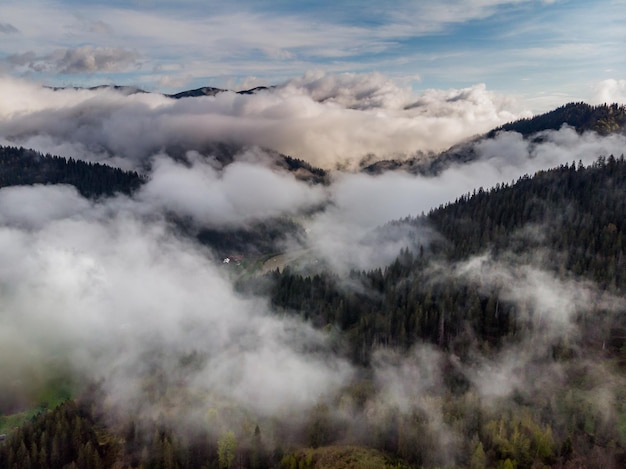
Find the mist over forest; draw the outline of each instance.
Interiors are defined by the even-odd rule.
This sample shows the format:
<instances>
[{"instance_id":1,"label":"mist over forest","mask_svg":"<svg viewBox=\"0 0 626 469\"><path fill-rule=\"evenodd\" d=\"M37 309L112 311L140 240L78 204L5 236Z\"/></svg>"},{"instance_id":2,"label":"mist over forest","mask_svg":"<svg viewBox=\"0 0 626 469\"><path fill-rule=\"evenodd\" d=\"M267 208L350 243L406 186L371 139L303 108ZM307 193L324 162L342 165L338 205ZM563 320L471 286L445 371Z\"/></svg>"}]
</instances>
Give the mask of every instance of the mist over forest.
<instances>
[{"instance_id":1,"label":"mist over forest","mask_svg":"<svg viewBox=\"0 0 626 469\"><path fill-rule=\"evenodd\" d=\"M378 467L401 468L470 467L526 468L623 467L626 460L626 106L618 103L572 104L535 116L515 99L478 85L461 89L413 91L380 74L329 74L311 72L267 88L177 96L112 87L50 88L25 79L0 76L0 430L0 468L307 468Z\"/></svg>"}]
</instances>

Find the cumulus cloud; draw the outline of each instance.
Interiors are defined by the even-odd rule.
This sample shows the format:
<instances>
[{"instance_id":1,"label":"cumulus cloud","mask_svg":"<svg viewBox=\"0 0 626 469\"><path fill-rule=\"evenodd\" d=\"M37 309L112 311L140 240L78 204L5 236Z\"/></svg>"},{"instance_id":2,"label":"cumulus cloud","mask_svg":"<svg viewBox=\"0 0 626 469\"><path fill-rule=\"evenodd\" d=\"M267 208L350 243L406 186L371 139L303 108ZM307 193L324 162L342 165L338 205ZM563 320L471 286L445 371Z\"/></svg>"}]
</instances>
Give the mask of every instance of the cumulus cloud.
<instances>
[{"instance_id":1,"label":"cumulus cloud","mask_svg":"<svg viewBox=\"0 0 626 469\"><path fill-rule=\"evenodd\" d=\"M0 189L0 225L16 226L27 229L39 229L53 221L85 213L93 207L88 201L81 197L77 190L72 186L39 186L23 186L7 187Z\"/></svg>"},{"instance_id":2,"label":"cumulus cloud","mask_svg":"<svg viewBox=\"0 0 626 469\"><path fill-rule=\"evenodd\" d=\"M360 74L347 73L343 74L327 74L318 71L308 73L302 77L290 80L283 86L295 92L308 95L317 102L331 102L346 108L365 110L375 108L401 109L410 101L412 93L408 88L403 89L391 80L380 73Z\"/></svg>"},{"instance_id":3,"label":"cumulus cloud","mask_svg":"<svg viewBox=\"0 0 626 469\"><path fill-rule=\"evenodd\" d=\"M287 215L293 215L316 206L325 201L325 194L322 188L313 186L297 181L290 174L277 172L260 164L238 161L231 164L219 171L197 155L191 155L190 165L175 162L164 156L156 159L149 181L136 197L153 209L170 212L180 216L192 218L198 226L209 227L241 226L252 221Z\"/></svg>"},{"instance_id":4,"label":"cumulus cloud","mask_svg":"<svg viewBox=\"0 0 626 469\"><path fill-rule=\"evenodd\" d=\"M626 80L608 79L597 84L594 88L594 92L592 98L592 102L596 104L626 103Z\"/></svg>"},{"instance_id":5,"label":"cumulus cloud","mask_svg":"<svg viewBox=\"0 0 626 469\"><path fill-rule=\"evenodd\" d=\"M420 244L427 245L437 235L425 225L418 230L403 225L389 226L381 230L374 229L390 221L419 214L420 207L429 207L439 183L435 180L421 179L401 173L390 173L384 176L374 177L363 174L350 174L344 173L336 176L328 190L328 203L324 210L305 220L306 232L306 246L336 272L344 274L353 269L371 269L385 266L396 258L400 250L406 247L417 248Z\"/></svg>"},{"instance_id":6,"label":"cumulus cloud","mask_svg":"<svg viewBox=\"0 0 626 469\"><path fill-rule=\"evenodd\" d=\"M38 55L32 51L8 56L6 60L13 65L22 67L37 72L53 72L63 74L73 74L121 71L126 69L137 62L139 55L135 52L127 49L116 47L96 47L87 45L75 48L58 49L47 55Z\"/></svg>"},{"instance_id":7,"label":"cumulus cloud","mask_svg":"<svg viewBox=\"0 0 626 469\"><path fill-rule=\"evenodd\" d=\"M3 216L0 228L0 289L12 293L3 296L0 308L0 332L9 334L0 347L3 356L14 356L16 350L26 353L15 367L3 361L3 368L12 379L0 384L3 393L7 386L28 387L24 362L59 365L90 380L103 380L113 402L130 403L140 401L143 372L151 367L160 367L166 380L184 379L196 389L260 413L273 413L305 408L315 403L319 396L337 389L350 376L351 368L342 360L325 361L327 349L325 336L301 322L270 316L263 302L238 298L224 273L204 250L176 236L154 218L148 222L136 217L103 210L106 216L98 217L98 209L87 215L62 218L45 207L35 206L29 219L39 218L39 222L23 228L4 214L6 207L4 193L0 193ZM30 191L30 200L49 196L52 190L36 187L22 188L22 201ZM188 369L181 367L179 359L196 353L198 361Z\"/></svg>"},{"instance_id":8,"label":"cumulus cloud","mask_svg":"<svg viewBox=\"0 0 626 469\"><path fill-rule=\"evenodd\" d=\"M214 97L171 100L152 94L136 95L124 99L102 90L88 92L84 90L55 92L20 81L4 78L0 88L3 99L0 115L0 137L47 152L55 152L54 143L89 148L94 152L93 160L99 160L103 151L110 158L120 155L134 161L139 167L161 149L171 145L200 151L212 142L227 142L244 146L260 146L295 156L322 167L356 167L361 159L367 156L374 159L442 150L459 141L525 114L510 111L511 102L479 85L465 90L429 91L417 96L379 75L333 75L311 74L269 90L250 95L221 93ZM48 145L45 149L31 140L35 134L39 140L46 137ZM16 98L16 90L28 90L28 95ZM74 67L69 59L63 68ZM22 58L30 64L32 58Z\"/></svg>"}]
</instances>

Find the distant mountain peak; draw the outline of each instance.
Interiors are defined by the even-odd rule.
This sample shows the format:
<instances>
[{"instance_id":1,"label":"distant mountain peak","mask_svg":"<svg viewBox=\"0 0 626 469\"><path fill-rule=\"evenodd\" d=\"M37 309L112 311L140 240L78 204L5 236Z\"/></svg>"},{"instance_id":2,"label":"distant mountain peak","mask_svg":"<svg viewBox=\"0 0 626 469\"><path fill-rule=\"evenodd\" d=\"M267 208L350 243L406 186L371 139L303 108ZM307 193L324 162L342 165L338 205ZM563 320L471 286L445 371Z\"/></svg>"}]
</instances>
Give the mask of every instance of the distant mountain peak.
<instances>
[{"instance_id":1,"label":"distant mountain peak","mask_svg":"<svg viewBox=\"0 0 626 469\"><path fill-rule=\"evenodd\" d=\"M214 96L220 93L232 91L232 90L225 89L212 87L203 87L195 89L183 91L178 93L166 95L166 96L174 99L178 99L191 97ZM253 88L234 92L240 95L250 95L255 94L259 92L269 90L275 87L258 86Z\"/></svg>"},{"instance_id":2,"label":"distant mountain peak","mask_svg":"<svg viewBox=\"0 0 626 469\"><path fill-rule=\"evenodd\" d=\"M125 95L140 94L148 93L148 92L140 88L132 86L116 85L108 85L104 84L90 87L70 86L62 87L45 87L54 91L68 90L87 90L91 91L106 90L111 90Z\"/></svg>"},{"instance_id":3,"label":"distant mountain peak","mask_svg":"<svg viewBox=\"0 0 626 469\"><path fill-rule=\"evenodd\" d=\"M214 96L219 93L225 92L227 90L219 88L211 87L207 87L209 86L195 89L183 91L173 94L169 94L165 96L175 99L178 99L191 97Z\"/></svg>"},{"instance_id":4,"label":"distant mountain peak","mask_svg":"<svg viewBox=\"0 0 626 469\"><path fill-rule=\"evenodd\" d=\"M275 88L274 86L260 86L249 89L234 91L227 89L206 86L194 89L186 90L171 94L164 94L164 96L174 99L191 98L195 97L214 96L220 93L227 92L233 92L240 95L250 95ZM127 96L129 95L138 94L150 93L150 92L134 86L114 85L109 85L103 84L90 87L79 87L75 86L59 87L46 87L49 89L56 91L69 89L76 90L88 90L92 91L105 90L112 90Z\"/></svg>"}]
</instances>

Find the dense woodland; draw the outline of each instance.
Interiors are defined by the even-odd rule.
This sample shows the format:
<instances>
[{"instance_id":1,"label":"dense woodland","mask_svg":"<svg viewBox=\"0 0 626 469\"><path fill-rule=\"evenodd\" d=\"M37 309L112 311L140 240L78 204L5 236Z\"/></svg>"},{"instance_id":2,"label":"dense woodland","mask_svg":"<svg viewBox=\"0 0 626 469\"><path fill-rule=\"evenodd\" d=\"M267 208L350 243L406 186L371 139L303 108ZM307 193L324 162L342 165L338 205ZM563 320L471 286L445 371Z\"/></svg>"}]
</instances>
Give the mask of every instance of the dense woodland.
<instances>
[{"instance_id":1,"label":"dense woodland","mask_svg":"<svg viewBox=\"0 0 626 469\"><path fill-rule=\"evenodd\" d=\"M488 133L488 136L493 136L499 131L514 131L526 136L545 130L559 130L564 124L574 128L579 132L591 130L603 135L607 135L614 132L623 131L626 125L626 106L617 104L607 104L592 106L582 102L569 103L549 112L532 118L524 119L509 123L495 129Z\"/></svg>"},{"instance_id":2,"label":"dense woodland","mask_svg":"<svg viewBox=\"0 0 626 469\"><path fill-rule=\"evenodd\" d=\"M97 163L92 163L50 155L45 155L29 149L12 147L0 146L0 187L40 184L65 184L74 186L82 196L89 198L94 198L113 195L117 193L130 194L136 190L145 180L135 172L130 172Z\"/></svg>"},{"instance_id":3,"label":"dense woodland","mask_svg":"<svg viewBox=\"0 0 626 469\"><path fill-rule=\"evenodd\" d=\"M595 132L600 135L606 135L626 132L626 106L616 104L592 106L583 102L577 102L564 105L552 111L529 118L517 120L496 128L484 135L474 137L468 141L460 143L437 155L429 155L419 154L412 158L400 160L385 160L370 164L365 163L363 168L365 172L376 174L389 170L403 170L413 174L436 175L455 164L462 164L474 161L481 157L475 146L485 139L494 139L499 132L515 132L521 134L524 138L536 143L541 143L543 137L541 133L550 130L559 130L565 125L573 128L580 134L587 132Z\"/></svg>"},{"instance_id":4,"label":"dense woodland","mask_svg":"<svg viewBox=\"0 0 626 469\"><path fill-rule=\"evenodd\" d=\"M626 467L626 309L608 309L602 295L623 299L626 295L626 160L609 155L587 168L576 162L486 190L480 189L421 217L393 222L418 230L426 224L440 234L424 244L409 242L392 265L370 271L354 271L345 279L325 271L312 274L288 269L273 272L262 278L244 277L237 286L243 295L268 295L277 314L298 316L327 332L338 357L347 357L361 373L340 394L319 402L299 424L247 415L233 428L181 428L163 417L116 411L102 395L96 382L82 395L53 409L45 409L0 441L0 468L249 468L380 467L613 468ZM512 285L493 283L487 287L475 278L450 274L476 256L485 256L511 270L529 265L562 282L592 282L598 294L588 307L572 318L581 333L547 342L537 341L543 331L533 319L533 304L521 305L508 294ZM424 346L435 353L444 379L407 408L381 403L373 374L386 352L405 358ZM46 164L53 168L73 167L65 177L61 168L17 183L30 184L46 180L73 184L89 197L132 190L142 179L102 167L41 156L21 149L1 149L8 168ZM506 350L519 350L520 356L534 346L531 370L560 369L553 382L521 386L511 395L484 401L467 371L483 360L498 360ZM183 391L151 386L150 402L167 404L169 395ZM600 401L610 395L610 411L603 413Z\"/></svg>"},{"instance_id":5,"label":"dense woodland","mask_svg":"<svg viewBox=\"0 0 626 469\"><path fill-rule=\"evenodd\" d=\"M565 277L583 277L591 279L604 290L621 294L626 293L626 162L612 157L599 159L590 169L575 164L537 173L534 177L526 176L511 184L502 184L489 191L481 189L432 211L426 217L396 222L418 226L428 221L444 237L434 240L430 246L405 251L388 268L365 272L352 272L350 280L364 286L361 291L346 290L338 277L330 273L308 276L293 272L274 273L270 297L277 308L296 313L320 326L335 324L349 337L354 359L367 363L369 352L377 345L408 348L419 340L427 340L442 346L450 346L469 326L478 339L495 345L520 327L514 320L514 306L500 299L497 290L486 294L453 278L433 282L433 266L450 264L487 251L495 258L514 255L516 263L532 262L537 252L550 252L541 266Z\"/></svg>"}]
</instances>

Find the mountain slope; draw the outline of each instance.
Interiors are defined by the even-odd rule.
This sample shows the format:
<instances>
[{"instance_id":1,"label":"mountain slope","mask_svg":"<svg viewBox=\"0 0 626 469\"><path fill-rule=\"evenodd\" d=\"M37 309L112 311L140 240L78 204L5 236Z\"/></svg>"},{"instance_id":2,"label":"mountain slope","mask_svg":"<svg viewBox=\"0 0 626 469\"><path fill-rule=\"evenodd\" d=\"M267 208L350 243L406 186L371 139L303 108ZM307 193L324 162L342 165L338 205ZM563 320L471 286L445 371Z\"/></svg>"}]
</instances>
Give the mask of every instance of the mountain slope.
<instances>
[{"instance_id":1,"label":"mountain slope","mask_svg":"<svg viewBox=\"0 0 626 469\"><path fill-rule=\"evenodd\" d=\"M445 281L439 284L429 279L432 274L428 267L434 262L462 262L489 251L494 260L516 257L516 263L532 263L537 253L544 253L541 269L591 280L604 290L626 294L626 160L611 157L601 159L589 168L566 166L520 178L514 185L501 184L489 192L480 190L430 212L426 217L401 221L395 224L407 224L417 230L426 223L443 235L443 240L435 240L430 247L430 256L405 253L387 269L353 274L353 281L362 282L366 291L375 291L376 295L345 292L334 275L324 274L309 278L293 272L274 273L273 302L277 307L293 311L320 325L337 324L354 338L353 351L356 359L367 358L370 348L380 343L407 348L422 339L447 346L464 333L465 323L472 324L478 339L498 343L514 330L512 306L501 299L499 319L491 323L486 322L490 300L498 302L497 290L486 296ZM442 320L449 325L442 333ZM478 301L471 309L466 306L473 301ZM385 319L377 317L383 310Z\"/></svg>"},{"instance_id":2,"label":"mountain slope","mask_svg":"<svg viewBox=\"0 0 626 469\"><path fill-rule=\"evenodd\" d=\"M616 104L592 106L583 102L569 103L554 110L541 115L508 123L489 132L486 136L492 138L498 131L514 131L526 136L545 130L558 130L561 126L566 125L573 127L577 132L594 131L602 135L618 132L624 132L626 128L626 106Z\"/></svg>"},{"instance_id":3,"label":"mountain slope","mask_svg":"<svg viewBox=\"0 0 626 469\"><path fill-rule=\"evenodd\" d=\"M193 97L210 96L214 96L219 93L225 92L226 90L218 88L210 87L202 87L196 89L183 91L173 94L165 95L168 97L175 99L179 99Z\"/></svg>"},{"instance_id":4,"label":"mountain slope","mask_svg":"<svg viewBox=\"0 0 626 469\"><path fill-rule=\"evenodd\" d=\"M12 147L0 146L0 187L40 184L64 184L73 185L84 197L93 198L104 196L110 196L116 193L132 194L145 180L135 172L128 172L97 163L89 163L77 160L42 154L28 149Z\"/></svg>"},{"instance_id":5,"label":"mountain slope","mask_svg":"<svg viewBox=\"0 0 626 469\"><path fill-rule=\"evenodd\" d=\"M14 186L67 184L75 187L82 196L93 199L121 194L131 195L147 182L147 178L135 172L130 172L96 163L90 163L58 156L45 155L30 149L0 146L0 188ZM225 257L231 255L261 256L276 252L278 245L283 245L291 238L302 236L303 230L301 226L289 218L278 217L268 220L259 220L244 228L230 228L214 229L189 226L188 222L174 214L169 214L182 231L214 249L219 255ZM328 175L326 171L316 168L301 160L274 152L264 152L263 155L276 170L288 172L296 179L313 184L328 184ZM223 164L228 165L234 161L232 148L219 146L224 155L222 159Z\"/></svg>"},{"instance_id":6,"label":"mountain slope","mask_svg":"<svg viewBox=\"0 0 626 469\"><path fill-rule=\"evenodd\" d=\"M579 134L592 131L604 136L616 133L626 133L626 106L617 104L592 106L582 102L567 104L549 112L530 118L518 120L493 129L486 134L455 145L449 149L435 156L422 155L404 160L383 160L364 167L362 171L373 174L377 174L392 170L402 170L413 174L436 175L452 165L468 163L477 160L480 156L476 146L486 140L494 139L501 132L516 132L522 135L526 140L531 140L534 135L547 130L557 130L566 125L574 128Z\"/></svg>"},{"instance_id":7,"label":"mountain slope","mask_svg":"<svg viewBox=\"0 0 626 469\"><path fill-rule=\"evenodd\" d=\"M75 405L71 402L39 416L10 433L0 447L0 467L138 467L221 468L235 465L254 468L331 467L544 467L563 468L586 467L620 468L626 460L625 327L626 269L626 160L609 156L588 167L564 166L521 178L512 185L500 185L490 191L477 190L418 219L397 221L417 231L426 222L443 233L442 238L412 251L404 249L396 261L384 269L351 273L347 280L328 273L306 276L291 271L275 272L255 284L240 284L243 293L267 287L277 314L302 316L325 333L333 351L323 358L330 362L351 358L356 372L335 395L320 396L318 403L293 415L256 415L236 408L226 397L205 412L202 399L210 397L185 384L185 373L202 364L203 357L191 349L175 359L181 379L168 384L157 361L144 372L136 408L117 408L98 385L90 386ZM228 415L232 425L219 427L219 415Z\"/></svg>"}]
</instances>

